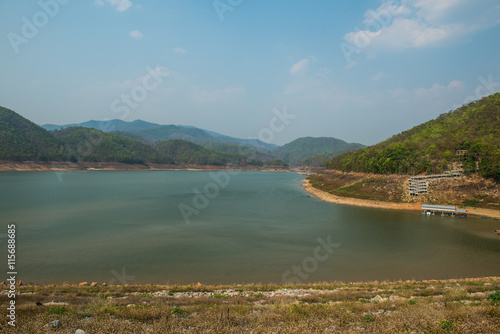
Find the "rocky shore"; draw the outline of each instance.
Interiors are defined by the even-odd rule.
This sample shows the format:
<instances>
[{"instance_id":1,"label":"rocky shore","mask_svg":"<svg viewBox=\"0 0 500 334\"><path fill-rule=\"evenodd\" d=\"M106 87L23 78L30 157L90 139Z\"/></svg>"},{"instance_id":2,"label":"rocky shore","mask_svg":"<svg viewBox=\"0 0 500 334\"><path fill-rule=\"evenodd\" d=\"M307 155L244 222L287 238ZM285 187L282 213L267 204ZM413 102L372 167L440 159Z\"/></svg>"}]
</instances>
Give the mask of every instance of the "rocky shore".
<instances>
[{"instance_id":1,"label":"rocky shore","mask_svg":"<svg viewBox=\"0 0 500 334\"><path fill-rule=\"evenodd\" d=\"M299 284L290 286L264 284L216 286L197 284L185 286L175 285L112 285L90 284L76 285L67 284L55 285L19 285L16 300L16 328L9 327L7 322L8 288L4 285L0 294L0 332L37 333L217 333L306 333L466 333L495 333L500 327L500 276L468 279L380 282Z\"/></svg>"}]
</instances>

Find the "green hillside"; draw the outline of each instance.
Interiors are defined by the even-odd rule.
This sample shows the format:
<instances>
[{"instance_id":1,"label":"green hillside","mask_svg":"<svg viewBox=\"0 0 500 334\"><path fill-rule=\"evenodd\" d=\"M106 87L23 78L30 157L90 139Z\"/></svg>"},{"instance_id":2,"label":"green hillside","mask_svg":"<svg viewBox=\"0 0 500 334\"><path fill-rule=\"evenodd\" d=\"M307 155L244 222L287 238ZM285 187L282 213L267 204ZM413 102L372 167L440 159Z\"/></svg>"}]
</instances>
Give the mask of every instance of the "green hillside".
<instances>
[{"instance_id":1,"label":"green hillside","mask_svg":"<svg viewBox=\"0 0 500 334\"><path fill-rule=\"evenodd\" d=\"M272 151L273 155L287 162L292 165L299 165L307 158L320 154L328 155L330 158L343 153L359 149L364 147L363 145L359 144L348 143L339 139L327 137L321 137L317 138L309 137L303 137L295 140L283 146L279 147Z\"/></svg>"},{"instance_id":2,"label":"green hillside","mask_svg":"<svg viewBox=\"0 0 500 334\"><path fill-rule=\"evenodd\" d=\"M247 146L232 144L209 142L202 146L208 149L224 153L235 154L241 154L247 157L247 160L250 161L254 160L256 163L261 162L265 162L273 160L276 160L276 157L269 154L263 153Z\"/></svg>"},{"instance_id":3,"label":"green hillside","mask_svg":"<svg viewBox=\"0 0 500 334\"><path fill-rule=\"evenodd\" d=\"M174 161L179 164L215 165L225 165L227 164L242 165L246 164L246 156L239 154L225 153L214 151L193 143L189 141L177 139L173 139L169 140L156 142L155 147L161 152L173 158Z\"/></svg>"},{"instance_id":4,"label":"green hillside","mask_svg":"<svg viewBox=\"0 0 500 334\"><path fill-rule=\"evenodd\" d=\"M478 165L478 173L485 177L500 180L500 92L441 115L437 118L394 136L385 141L358 151L344 154L334 158L327 164L327 168L345 171L356 171L383 174L392 174L396 173L405 174L438 173L449 169L453 162L462 162L466 173L475 172ZM468 150L462 158L456 156L456 150Z\"/></svg>"},{"instance_id":5,"label":"green hillside","mask_svg":"<svg viewBox=\"0 0 500 334\"><path fill-rule=\"evenodd\" d=\"M43 161L57 161L64 160L63 144L51 133L19 115L13 111L6 108L0 107L0 160L19 161L26 161L30 160Z\"/></svg>"},{"instance_id":6,"label":"green hillside","mask_svg":"<svg viewBox=\"0 0 500 334\"><path fill-rule=\"evenodd\" d=\"M108 133L115 135L132 139L140 141L146 143L152 144L153 142L150 141L141 136L136 133L125 131L113 131Z\"/></svg>"},{"instance_id":7,"label":"green hillside","mask_svg":"<svg viewBox=\"0 0 500 334\"><path fill-rule=\"evenodd\" d=\"M172 159L166 155L159 152L152 146L138 141L89 128L77 127L71 127L60 130L55 130L54 134L59 140L65 144L66 159L73 161L98 162L142 163L152 162L153 163L163 163L168 164L173 163Z\"/></svg>"}]
</instances>

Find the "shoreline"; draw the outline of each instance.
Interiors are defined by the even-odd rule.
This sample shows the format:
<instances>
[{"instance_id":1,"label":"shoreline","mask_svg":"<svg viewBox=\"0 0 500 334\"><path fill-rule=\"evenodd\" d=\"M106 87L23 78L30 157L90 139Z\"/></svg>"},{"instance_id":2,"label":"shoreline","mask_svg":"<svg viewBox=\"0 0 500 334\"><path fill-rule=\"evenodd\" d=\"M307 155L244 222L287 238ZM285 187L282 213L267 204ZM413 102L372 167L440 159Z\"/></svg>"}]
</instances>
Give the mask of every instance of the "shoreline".
<instances>
[{"instance_id":1,"label":"shoreline","mask_svg":"<svg viewBox=\"0 0 500 334\"><path fill-rule=\"evenodd\" d=\"M229 171L255 171L278 172L289 172L289 168L283 168L270 166L266 167L238 166L197 165L184 165L162 164L153 163L135 164L130 164L110 162L83 162L79 163L65 162L39 162L35 161L15 162L2 161L0 164L0 172L5 171L17 171L21 172L26 171L64 172L69 171Z\"/></svg>"},{"instance_id":2,"label":"shoreline","mask_svg":"<svg viewBox=\"0 0 500 334\"><path fill-rule=\"evenodd\" d=\"M337 204L371 208L412 211L421 211L421 207L422 203L403 203L389 202L370 200L347 197L343 197L329 193L313 187L308 179L304 179L302 186L304 190L320 200L325 202ZM489 209L469 207L466 207L467 213L469 215L492 218L496 219L500 219L500 210Z\"/></svg>"},{"instance_id":3,"label":"shoreline","mask_svg":"<svg viewBox=\"0 0 500 334\"><path fill-rule=\"evenodd\" d=\"M326 281L294 283L262 283L264 282L248 283L214 284L191 283L189 284L165 283L137 283L115 284L109 284L102 282L96 282L88 281L76 283L65 282L59 283L22 283L16 282L16 286L21 289L40 288L63 288L70 287L82 289L98 288L109 289L123 287L145 287L163 289L171 289L193 291L208 291L218 289L238 289L242 291L274 291L284 289L302 289L325 290L335 286L356 286L392 284L430 284L465 283L496 281L500 282L500 276L481 276L479 277L445 278L443 279L405 279L383 280L336 281ZM0 292L9 286L8 282L0 281Z\"/></svg>"}]
</instances>

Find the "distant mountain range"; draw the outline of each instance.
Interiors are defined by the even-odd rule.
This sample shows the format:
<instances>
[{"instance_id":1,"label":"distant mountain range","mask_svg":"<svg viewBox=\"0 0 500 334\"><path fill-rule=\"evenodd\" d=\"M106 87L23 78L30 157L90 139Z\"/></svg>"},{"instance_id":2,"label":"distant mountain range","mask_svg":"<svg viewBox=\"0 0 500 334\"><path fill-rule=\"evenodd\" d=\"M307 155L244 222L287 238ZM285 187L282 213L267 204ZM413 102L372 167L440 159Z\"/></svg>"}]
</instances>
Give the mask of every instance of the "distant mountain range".
<instances>
[{"instance_id":1,"label":"distant mountain range","mask_svg":"<svg viewBox=\"0 0 500 334\"><path fill-rule=\"evenodd\" d=\"M151 142L173 139L183 139L201 145L213 142L247 146L262 151L270 151L276 148L277 145L263 142L257 139L240 139L201 129L192 126L172 125L163 125L137 120L131 122L127 122L118 119L105 121L92 120L87 122L62 125L46 124L41 126L49 131L62 129L70 127L80 127L91 128L107 132L116 133L120 135L139 140Z\"/></svg>"},{"instance_id":2,"label":"distant mountain range","mask_svg":"<svg viewBox=\"0 0 500 334\"><path fill-rule=\"evenodd\" d=\"M0 161L60 161L83 162L113 162L142 164L151 163L185 165L261 166L281 166L306 164L318 166L340 153L361 147L361 144L350 144L334 138L301 138L281 147L254 139L240 139L190 126L163 125L137 120L129 123L120 120L102 121L90 121L78 124L57 125L49 124L39 126L9 109L0 107Z\"/></svg>"}]
</instances>

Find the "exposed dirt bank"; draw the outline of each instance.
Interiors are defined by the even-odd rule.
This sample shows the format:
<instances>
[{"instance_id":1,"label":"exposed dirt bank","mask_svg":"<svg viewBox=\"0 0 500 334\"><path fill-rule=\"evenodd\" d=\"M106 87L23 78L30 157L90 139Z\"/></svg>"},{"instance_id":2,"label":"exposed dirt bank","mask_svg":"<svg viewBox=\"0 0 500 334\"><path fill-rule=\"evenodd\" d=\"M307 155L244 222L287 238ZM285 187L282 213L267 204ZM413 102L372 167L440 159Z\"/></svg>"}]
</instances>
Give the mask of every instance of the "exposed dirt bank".
<instances>
[{"instance_id":1,"label":"exposed dirt bank","mask_svg":"<svg viewBox=\"0 0 500 334\"><path fill-rule=\"evenodd\" d=\"M327 171L312 176L305 180L304 189L313 195L324 201L333 203L376 208L403 210L420 210L422 203L431 204L451 205L466 209L469 214L500 219L500 186L493 181L473 176L439 180L430 180L429 185L429 193L417 198L411 198L408 193L408 176L402 175L377 175L361 173L345 173L337 171Z\"/></svg>"}]
</instances>

